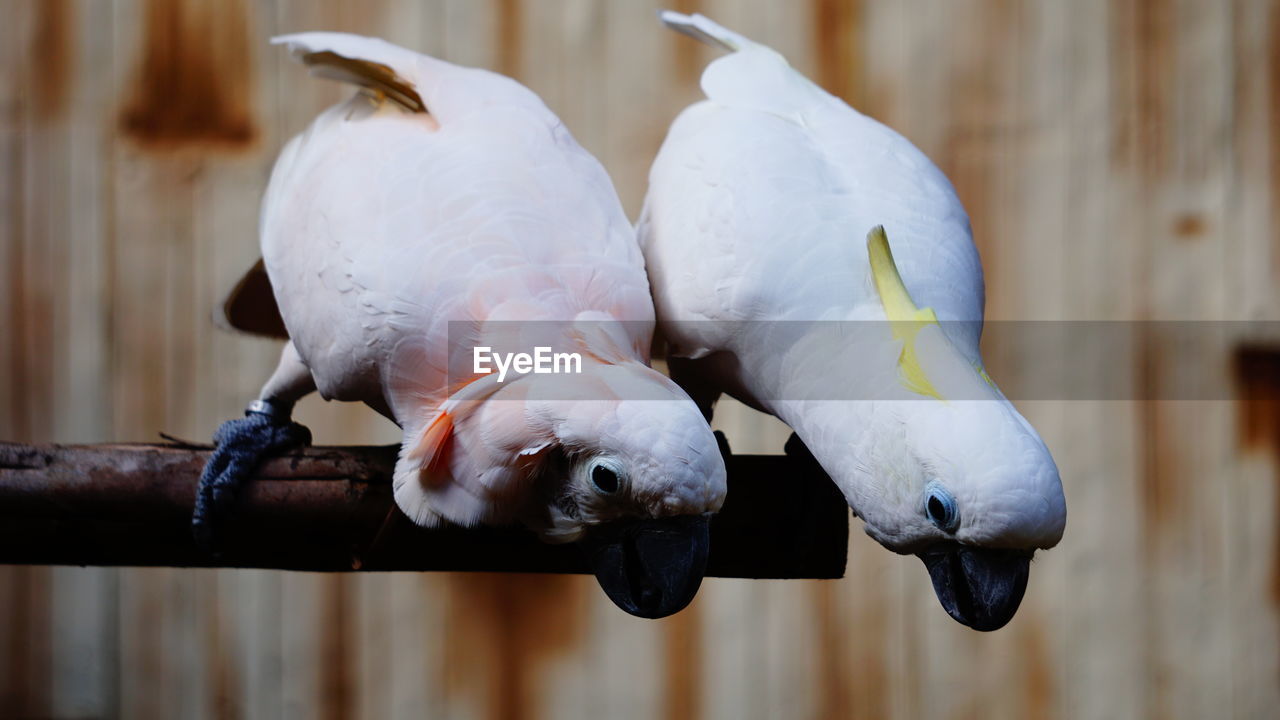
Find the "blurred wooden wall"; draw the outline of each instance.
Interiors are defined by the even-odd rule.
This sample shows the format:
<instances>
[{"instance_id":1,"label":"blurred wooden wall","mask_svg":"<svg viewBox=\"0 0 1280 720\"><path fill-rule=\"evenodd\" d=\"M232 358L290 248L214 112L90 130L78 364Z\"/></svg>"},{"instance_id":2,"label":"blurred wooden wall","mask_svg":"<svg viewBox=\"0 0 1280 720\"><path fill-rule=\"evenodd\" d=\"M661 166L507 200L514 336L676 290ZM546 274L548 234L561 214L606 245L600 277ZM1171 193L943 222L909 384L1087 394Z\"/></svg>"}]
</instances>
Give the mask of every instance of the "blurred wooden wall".
<instances>
[{"instance_id":1,"label":"blurred wooden wall","mask_svg":"<svg viewBox=\"0 0 1280 720\"><path fill-rule=\"evenodd\" d=\"M1277 551L1280 361L1264 349L1248 364L1243 391L1266 399L1243 412L1228 402L1042 401L1021 404L1058 457L1071 514L1063 545L1037 558L1027 599L1010 627L989 636L964 630L941 612L918 560L893 556L855 533L847 579L837 582L708 581L690 610L660 623L632 619L611 606L589 578L428 575L327 576L268 572L0 567L0 717L898 718L1273 717L1280 704L1280 556ZM155 440L158 430L199 439L242 408L274 365L275 345L215 331L208 318L216 299L255 258L258 198L281 143L346 90L309 77L266 42L272 34L312 28L370 33L460 63L499 69L532 86L611 172L630 213L639 209L649 163L674 113L698 96L696 78L712 52L658 27L653 2L569 0L7 0L0 8L0 438L39 441ZM904 133L944 167L969 209L987 269L990 319L1280 319L1280 136L1280 6L1270 2L1190 0L891 0L775 2L671 0L772 45L825 86ZM1165 369L1169 351L1154 334L1133 347L1068 348L1086 372L1115 374L1150 397L1183 380ZM367 410L310 400L298 414L323 443L392 442L397 432ZM726 407L718 418L739 451L779 451L786 432L774 421ZM987 351L996 378L1035 377L1035 359L995 346ZM1211 371L1229 378L1232 364L1224 355Z\"/></svg>"}]
</instances>

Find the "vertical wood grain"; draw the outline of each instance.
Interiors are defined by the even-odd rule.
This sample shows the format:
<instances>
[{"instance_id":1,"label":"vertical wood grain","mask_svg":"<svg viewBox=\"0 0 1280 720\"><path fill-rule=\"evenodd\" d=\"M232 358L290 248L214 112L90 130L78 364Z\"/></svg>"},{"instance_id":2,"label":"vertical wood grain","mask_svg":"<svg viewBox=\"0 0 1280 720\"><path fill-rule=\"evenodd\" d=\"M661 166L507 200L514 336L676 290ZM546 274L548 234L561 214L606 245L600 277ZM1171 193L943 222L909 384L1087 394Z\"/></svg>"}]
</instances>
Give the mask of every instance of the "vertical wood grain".
<instances>
[{"instance_id":1,"label":"vertical wood grain","mask_svg":"<svg viewBox=\"0 0 1280 720\"><path fill-rule=\"evenodd\" d=\"M1020 616L996 635L974 635L942 614L918 560L892 556L855 531L845 580L817 583L708 580L688 613L656 624L622 616L587 578L510 578L438 575L327 576L238 571L0 568L0 714L24 717L924 717L1262 717L1280 703L1280 606L1275 599L1277 455L1265 445L1240 443L1249 426L1226 402L1020 401L1056 455L1072 512L1062 546L1038 557ZM461 63L507 72L536 89L610 172L628 213L639 212L650 162L673 116L698 97L697 74L719 53L662 29L653 17L663 2L333 0L14 0L0 10L0 437L58 441L150 440L161 430L202 440L241 409L273 367L278 344L214 331L208 313L221 294L257 256L257 207L278 148L348 90L308 74L266 41L274 33L325 28L372 34ZM989 319L1172 320L1275 319L1280 313L1276 198L1280 198L1280 10L1265 0L1085 0L1068 4L1042 0L859 0L763 5L745 0L681 0L676 9L701 12L781 50L799 70L907 136L946 170L969 211L987 272ZM1197 379L1172 362L1172 339L1135 323L1129 344L1022 348L991 327L984 347L992 374L1025 385L1056 383L1039 360L1068 351L1081 381L1115 372L1118 387L1164 397ZM297 413L323 443L396 442L398 430L366 409L308 398ZM738 452L779 452L789 430L734 403L722 403L715 418ZM1229 381L1231 356L1222 354L1204 372Z\"/></svg>"}]
</instances>

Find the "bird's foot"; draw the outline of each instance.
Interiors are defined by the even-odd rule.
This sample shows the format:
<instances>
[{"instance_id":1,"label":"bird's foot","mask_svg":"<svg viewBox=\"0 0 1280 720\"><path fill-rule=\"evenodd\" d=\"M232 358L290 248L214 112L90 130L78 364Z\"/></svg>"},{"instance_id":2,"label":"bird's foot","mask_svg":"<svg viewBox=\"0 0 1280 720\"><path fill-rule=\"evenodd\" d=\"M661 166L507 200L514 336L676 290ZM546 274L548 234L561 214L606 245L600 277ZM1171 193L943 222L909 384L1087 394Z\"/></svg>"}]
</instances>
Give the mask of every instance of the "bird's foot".
<instances>
[{"instance_id":1,"label":"bird's foot","mask_svg":"<svg viewBox=\"0 0 1280 720\"><path fill-rule=\"evenodd\" d=\"M717 442L717 444L723 459L726 461L732 456L732 452L726 436L724 432L716 429L713 434Z\"/></svg>"},{"instance_id":2,"label":"bird's foot","mask_svg":"<svg viewBox=\"0 0 1280 720\"><path fill-rule=\"evenodd\" d=\"M820 476L828 475L797 434L793 432L785 443L784 450L785 454L805 467L809 472L815 472Z\"/></svg>"},{"instance_id":3,"label":"bird's foot","mask_svg":"<svg viewBox=\"0 0 1280 720\"><path fill-rule=\"evenodd\" d=\"M203 470L198 486L192 520L192 528L197 545L209 553L215 550L217 520L227 512L234 502L240 487L251 475L266 456L284 449L311 444L311 434L307 428L291 421L289 409L265 400L256 400L245 410L245 417L224 422L216 431L213 438L215 448Z\"/></svg>"}]
</instances>

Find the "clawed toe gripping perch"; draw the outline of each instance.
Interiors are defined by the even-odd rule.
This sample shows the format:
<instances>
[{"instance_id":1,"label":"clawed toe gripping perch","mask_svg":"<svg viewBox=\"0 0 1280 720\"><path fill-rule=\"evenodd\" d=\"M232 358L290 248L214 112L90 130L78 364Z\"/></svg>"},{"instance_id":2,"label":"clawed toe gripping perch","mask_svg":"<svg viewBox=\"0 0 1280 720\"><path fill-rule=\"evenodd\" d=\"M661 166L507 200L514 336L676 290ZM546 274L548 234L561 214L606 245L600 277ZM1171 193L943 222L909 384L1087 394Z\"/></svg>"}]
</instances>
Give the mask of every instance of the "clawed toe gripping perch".
<instances>
[{"instance_id":1,"label":"clawed toe gripping perch","mask_svg":"<svg viewBox=\"0 0 1280 720\"><path fill-rule=\"evenodd\" d=\"M246 408L245 417L224 422L214 434L215 449L202 472L197 489L191 524L196 543L207 552L217 551L218 520L225 515L236 499L240 488L267 456L292 448L310 445L311 433L307 428L290 420L291 407L267 400L256 400Z\"/></svg>"}]
</instances>

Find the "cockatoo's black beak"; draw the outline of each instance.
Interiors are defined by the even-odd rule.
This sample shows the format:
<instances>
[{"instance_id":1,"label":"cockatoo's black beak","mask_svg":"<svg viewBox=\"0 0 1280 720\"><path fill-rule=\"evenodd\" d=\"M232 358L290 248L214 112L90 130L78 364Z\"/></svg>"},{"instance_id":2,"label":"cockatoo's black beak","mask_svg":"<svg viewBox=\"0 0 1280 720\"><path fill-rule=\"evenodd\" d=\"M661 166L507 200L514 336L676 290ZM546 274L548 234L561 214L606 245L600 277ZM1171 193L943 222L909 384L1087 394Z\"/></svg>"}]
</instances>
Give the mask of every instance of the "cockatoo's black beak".
<instances>
[{"instance_id":1,"label":"cockatoo's black beak","mask_svg":"<svg viewBox=\"0 0 1280 720\"><path fill-rule=\"evenodd\" d=\"M949 615L959 622L980 631L991 631L1001 628L1012 619L1025 592L1029 574L1030 552L1013 550L980 548L946 543L918 553L928 570L938 599Z\"/></svg>"},{"instance_id":2,"label":"cockatoo's black beak","mask_svg":"<svg viewBox=\"0 0 1280 720\"><path fill-rule=\"evenodd\" d=\"M681 516L660 519L627 519L614 521L591 529L579 542L602 589L617 606L632 615L647 618L662 618L685 608L696 594L704 574L709 548L709 516Z\"/></svg>"}]
</instances>

